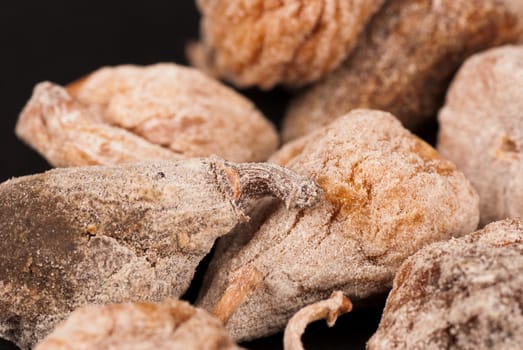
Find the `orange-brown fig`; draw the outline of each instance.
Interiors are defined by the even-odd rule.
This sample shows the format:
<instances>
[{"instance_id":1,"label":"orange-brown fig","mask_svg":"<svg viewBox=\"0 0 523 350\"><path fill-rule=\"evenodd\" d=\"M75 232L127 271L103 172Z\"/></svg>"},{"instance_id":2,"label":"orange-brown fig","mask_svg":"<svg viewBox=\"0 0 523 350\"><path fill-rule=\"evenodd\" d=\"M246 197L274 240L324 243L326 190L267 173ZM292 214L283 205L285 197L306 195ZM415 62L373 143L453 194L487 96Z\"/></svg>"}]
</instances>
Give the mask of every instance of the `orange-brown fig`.
<instances>
[{"instance_id":1,"label":"orange-brown fig","mask_svg":"<svg viewBox=\"0 0 523 350\"><path fill-rule=\"evenodd\" d=\"M202 38L200 43L190 45L188 51L189 57L194 65L213 75L223 78L241 87L256 86L267 89L279 84L291 86L300 86L317 80L337 67L350 53L356 44L358 36L371 16L380 8L385 0L306 0L198 0L197 4L202 14L201 29Z\"/></svg>"},{"instance_id":2,"label":"orange-brown fig","mask_svg":"<svg viewBox=\"0 0 523 350\"><path fill-rule=\"evenodd\" d=\"M352 55L336 70L294 100L288 110L283 127L283 140L287 141L306 134L357 108L370 108L388 111L398 117L406 127L411 129L436 116L452 76L466 58L472 54L493 46L516 41L519 36L518 18L513 9L501 0L389 0L369 23Z\"/></svg>"}]
</instances>

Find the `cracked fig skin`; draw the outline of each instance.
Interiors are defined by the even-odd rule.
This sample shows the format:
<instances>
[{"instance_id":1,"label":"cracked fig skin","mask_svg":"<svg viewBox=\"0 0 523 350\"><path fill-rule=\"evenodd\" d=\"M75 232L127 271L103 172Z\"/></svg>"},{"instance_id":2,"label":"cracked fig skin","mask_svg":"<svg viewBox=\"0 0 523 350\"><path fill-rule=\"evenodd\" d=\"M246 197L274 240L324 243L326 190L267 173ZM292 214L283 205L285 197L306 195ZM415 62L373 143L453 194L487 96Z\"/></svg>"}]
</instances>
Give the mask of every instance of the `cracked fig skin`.
<instances>
[{"instance_id":1,"label":"cracked fig skin","mask_svg":"<svg viewBox=\"0 0 523 350\"><path fill-rule=\"evenodd\" d=\"M369 23L352 55L339 67L314 86L293 100L284 119L282 136L285 142L306 134L357 108L370 108L388 111L398 117L407 128L414 128L435 116L441 104L452 75L469 55L500 44L516 41L519 35L516 16L512 8L501 0L389 0Z\"/></svg>"},{"instance_id":2,"label":"cracked fig skin","mask_svg":"<svg viewBox=\"0 0 523 350\"><path fill-rule=\"evenodd\" d=\"M180 296L188 288L198 264L211 249L216 238L226 234L239 224L249 220L248 212L256 199L271 196L281 199L289 209L310 206L316 202L320 190L313 182L281 167L265 163L231 163L218 158L114 166L54 169L45 173L13 179L0 184L0 250L9 254L0 255L0 336L14 342L22 348L28 348L48 333L56 323L64 318L76 307L91 303L99 304L137 300L154 301Z\"/></svg>"},{"instance_id":3,"label":"cracked fig skin","mask_svg":"<svg viewBox=\"0 0 523 350\"><path fill-rule=\"evenodd\" d=\"M193 65L216 76L229 80L239 87L258 86L268 90L279 83L289 86L300 86L317 80L334 69L350 54L356 43L358 36L371 16L380 8L384 0L285 0L281 1L267 0L198 0L197 4L202 14L201 28L202 42L188 46L188 55Z\"/></svg>"},{"instance_id":4,"label":"cracked fig skin","mask_svg":"<svg viewBox=\"0 0 523 350\"><path fill-rule=\"evenodd\" d=\"M507 46L486 51L476 55L467 60L456 76L448 92L445 105L439 113L440 131L438 137L438 149L446 157L454 162L466 175L480 195L481 222L484 224L509 217L523 217L523 50L523 46Z\"/></svg>"},{"instance_id":5,"label":"cracked fig skin","mask_svg":"<svg viewBox=\"0 0 523 350\"><path fill-rule=\"evenodd\" d=\"M187 349L216 350L241 350L228 335L220 321L201 309L195 308L183 301L168 299L160 303L150 303L142 302L97 306L93 305L80 308L76 310L35 348L35 350L73 350L106 349L143 350L147 349L162 350Z\"/></svg>"},{"instance_id":6,"label":"cracked fig skin","mask_svg":"<svg viewBox=\"0 0 523 350\"><path fill-rule=\"evenodd\" d=\"M388 113L366 110L356 110L317 132L288 144L273 156L272 160L316 181L324 190L319 203L309 209L288 211L281 206L273 212L256 232L228 235L219 240L215 254L206 275L197 305L211 311L226 322L226 328L236 340L253 339L283 330L290 317L301 307L327 298L332 290L340 290L358 306L366 299L385 292L391 287L395 272L404 259L428 243L466 234L476 229L479 218L478 196L464 176L453 164L441 158L433 148L403 128L398 120Z\"/></svg>"},{"instance_id":7,"label":"cracked fig skin","mask_svg":"<svg viewBox=\"0 0 523 350\"><path fill-rule=\"evenodd\" d=\"M163 63L149 66L138 66L128 65L102 68L69 86L67 90L57 85L46 82L37 85L31 98L22 112L16 127L17 135L44 156L52 165L59 166L106 165L157 159L180 159L216 155L231 161L244 162L264 161L276 150L279 140L273 125L244 97L197 70L173 64Z\"/></svg>"},{"instance_id":8,"label":"cracked fig skin","mask_svg":"<svg viewBox=\"0 0 523 350\"><path fill-rule=\"evenodd\" d=\"M458 239L434 244L424 248L404 262L395 278L393 289L389 295L378 330L368 343L367 350L414 349L472 349L476 350L497 349L501 350L520 349L523 341L523 222L518 219L509 219L490 224L481 230Z\"/></svg>"}]
</instances>

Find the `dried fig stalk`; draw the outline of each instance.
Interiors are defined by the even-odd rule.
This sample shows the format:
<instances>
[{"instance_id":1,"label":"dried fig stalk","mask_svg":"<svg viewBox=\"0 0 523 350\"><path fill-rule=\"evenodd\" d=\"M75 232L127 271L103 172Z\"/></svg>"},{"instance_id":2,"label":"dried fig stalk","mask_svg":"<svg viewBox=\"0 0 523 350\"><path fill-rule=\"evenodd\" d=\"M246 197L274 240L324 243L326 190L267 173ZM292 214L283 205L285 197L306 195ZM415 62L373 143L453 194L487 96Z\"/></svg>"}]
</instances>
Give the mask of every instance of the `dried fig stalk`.
<instances>
[{"instance_id":1,"label":"dried fig stalk","mask_svg":"<svg viewBox=\"0 0 523 350\"><path fill-rule=\"evenodd\" d=\"M174 349L240 350L228 335L219 320L202 310L194 307L183 301L169 299L159 303L140 302L121 304L114 304L102 306L86 306L76 310L35 348L35 350L49 350L118 349L134 350L145 349L165 350Z\"/></svg>"},{"instance_id":2,"label":"dried fig stalk","mask_svg":"<svg viewBox=\"0 0 523 350\"><path fill-rule=\"evenodd\" d=\"M9 252L0 257L0 336L15 342L23 348L27 348L46 335L53 326L75 308L88 303L101 303L143 300L157 301L166 297L179 296L187 289L199 262L210 250L216 238L226 234L238 224L250 220L247 212L258 197L275 196L283 200L289 209L313 205L319 195L319 188L311 181L288 170L272 164L237 164L216 158L117 166L55 169L42 174L13 179L0 185L0 251Z\"/></svg>"},{"instance_id":3,"label":"dried fig stalk","mask_svg":"<svg viewBox=\"0 0 523 350\"><path fill-rule=\"evenodd\" d=\"M307 209L287 210L280 205L254 234L244 236L240 233L228 235L218 242L217 250L206 275L203 288L197 304L208 310L218 310L232 336L238 340L252 339L282 330L291 316L300 308L328 297L332 290L340 290L358 304L361 300L387 291L391 286L395 272L404 259L428 243L468 233L475 229L479 220L478 197L470 184L452 163L443 160L435 150L402 127L399 121L389 114L377 111L359 110L341 118L321 130L287 145L271 159L315 180L324 190L319 203ZM244 289L245 281L255 286Z\"/></svg>"},{"instance_id":4,"label":"dried fig stalk","mask_svg":"<svg viewBox=\"0 0 523 350\"><path fill-rule=\"evenodd\" d=\"M65 92L61 87L46 83L38 85L31 99L21 115L16 130L18 136L37 150L53 164L58 166L105 165L151 159L177 159L217 155L232 161L264 161L273 153L278 144L278 137L274 128L255 107L252 103L235 92L196 70L171 64L158 64L146 67L132 66L123 66L101 69L73 84Z\"/></svg>"},{"instance_id":5,"label":"dried fig stalk","mask_svg":"<svg viewBox=\"0 0 523 350\"><path fill-rule=\"evenodd\" d=\"M332 293L329 299L325 300L306 306L295 314L289 321L286 327L284 335L284 346L285 350L304 350L303 346L301 342L301 337L309 323L322 319L326 319L328 326L332 327L339 316L352 310L352 304L348 298L344 296L342 292L336 291Z\"/></svg>"},{"instance_id":6,"label":"dried fig stalk","mask_svg":"<svg viewBox=\"0 0 523 350\"><path fill-rule=\"evenodd\" d=\"M523 163L523 48L515 45L490 50L472 57L466 61L454 80L448 93L446 103L439 115L440 127L438 148L444 156L456 163L469 179L480 195L481 224L486 224L490 222L508 217L523 217Z\"/></svg>"},{"instance_id":7,"label":"dried fig stalk","mask_svg":"<svg viewBox=\"0 0 523 350\"><path fill-rule=\"evenodd\" d=\"M283 138L287 141L310 132L355 108L373 108L387 111L397 116L407 128L413 128L436 115L451 77L463 61L470 55L490 47L517 40L519 33L516 16L502 0L389 0L369 23L365 32L353 53L340 67L315 86L293 101L284 121Z\"/></svg>"},{"instance_id":8,"label":"dried fig stalk","mask_svg":"<svg viewBox=\"0 0 523 350\"><path fill-rule=\"evenodd\" d=\"M197 4L202 14L201 32L203 42L189 47L188 56L194 65L212 74L226 79L241 87L256 85L267 90L277 84L300 86L317 80L337 67L350 53L354 47L358 36L371 16L380 8L385 0L287 0L283 1L261 0L198 0Z\"/></svg>"},{"instance_id":9,"label":"dried fig stalk","mask_svg":"<svg viewBox=\"0 0 523 350\"><path fill-rule=\"evenodd\" d=\"M403 263L394 281L394 286L388 298L382 319L378 330L370 340L367 348L370 350L387 349L519 349L523 343L523 249L523 222L515 219L493 223L481 230L461 238L431 245L422 249Z\"/></svg>"}]
</instances>

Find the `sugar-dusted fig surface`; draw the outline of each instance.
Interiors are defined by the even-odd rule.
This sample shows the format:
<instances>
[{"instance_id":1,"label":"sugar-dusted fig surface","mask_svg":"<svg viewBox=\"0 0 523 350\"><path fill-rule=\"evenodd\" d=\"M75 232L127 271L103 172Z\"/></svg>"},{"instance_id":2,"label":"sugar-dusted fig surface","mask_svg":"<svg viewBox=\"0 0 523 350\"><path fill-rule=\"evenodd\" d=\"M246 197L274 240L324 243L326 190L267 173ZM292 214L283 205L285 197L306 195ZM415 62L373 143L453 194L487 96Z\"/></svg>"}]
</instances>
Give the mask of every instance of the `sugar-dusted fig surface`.
<instances>
[{"instance_id":1,"label":"sugar-dusted fig surface","mask_svg":"<svg viewBox=\"0 0 523 350\"><path fill-rule=\"evenodd\" d=\"M324 191L319 203L307 209L289 210L279 206L255 233L229 235L220 240L210 266L197 304L213 312L226 322L226 327L236 340L252 339L282 330L291 316L303 306L328 298L332 290L340 290L358 306L365 299L387 291L391 286L395 272L404 259L428 243L472 232L477 226L479 218L478 196L463 174L451 163L441 158L434 149L402 127L400 122L389 113L367 110L356 110L314 133L286 145L270 159L316 181Z\"/></svg>"},{"instance_id":2,"label":"sugar-dusted fig surface","mask_svg":"<svg viewBox=\"0 0 523 350\"><path fill-rule=\"evenodd\" d=\"M48 333L56 323L64 318L77 307L89 303L107 303L137 300L158 301L168 297L179 297L187 288L201 259L210 251L216 238L226 234L239 224L249 220L248 212L254 200L271 196L281 199L289 209L314 205L321 190L313 182L277 165L264 163L230 163L218 158L203 158L169 162L159 162L128 165L54 169L45 173L13 179L0 184L0 251L6 252L0 256L0 337L13 341L23 348L30 347Z\"/></svg>"},{"instance_id":3,"label":"sugar-dusted fig surface","mask_svg":"<svg viewBox=\"0 0 523 350\"><path fill-rule=\"evenodd\" d=\"M158 303L138 302L121 304L97 305L86 306L76 310L35 348L35 350L77 350L102 349L143 350L147 349L164 350L184 349L205 350L236 350L240 349L228 335L220 321L203 310L194 307L183 301L168 299Z\"/></svg>"},{"instance_id":4,"label":"sugar-dusted fig surface","mask_svg":"<svg viewBox=\"0 0 523 350\"><path fill-rule=\"evenodd\" d=\"M17 135L44 156L53 166L108 165L135 161L157 159L176 159L217 155L228 160L241 162L266 160L278 147L278 136L273 126L256 108L252 103L234 91L197 70L173 64L164 63L150 66L136 66L128 65L102 68L69 86L67 90L50 83L37 84L32 97L21 114L16 129Z\"/></svg>"},{"instance_id":5,"label":"sugar-dusted fig surface","mask_svg":"<svg viewBox=\"0 0 523 350\"><path fill-rule=\"evenodd\" d=\"M216 76L221 77L241 87L256 86L267 89L279 84L298 86L315 81L334 69L348 56L356 44L358 36L371 16L380 8L385 0L286 0L282 1L264 0L198 0L197 4L202 14L201 27L201 43L190 45L188 51L189 57L194 65Z\"/></svg>"},{"instance_id":6,"label":"sugar-dusted fig surface","mask_svg":"<svg viewBox=\"0 0 523 350\"><path fill-rule=\"evenodd\" d=\"M395 278L393 289L389 295L383 316L378 330L368 343L368 350L412 349L519 349L523 343L523 222L516 218L490 224L483 229L461 238L433 244L421 250L404 262Z\"/></svg>"},{"instance_id":7,"label":"sugar-dusted fig surface","mask_svg":"<svg viewBox=\"0 0 523 350\"><path fill-rule=\"evenodd\" d=\"M446 104L439 113L440 131L438 139L438 148L443 155L457 164L470 180L480 195L481 221L484 224L509 217L523 217L523 127L523 46L505 46L472 56L462 67L455 78L447 95Z\"/></svg>"},{"instance_id":8,"label":"sugar-dusted fig surface","mask_svg":"<svg viewBox=\"0 0 523 350\"><path fill-rule=\"evenodd\" d=\"M91 113L68 93L66 89L58 85L48 82L44 82L37 85L30 100L22 112L16 126L16 135L36 150L51 164L57 167L99 165L106 165L137 162L147 160L174 160L183 158L182 154L177 154L159 145L153 144L129 131L102 122L100 115Z\"/></svg>"},{"instance_id":9,"label":"sugar-dusted fig surface","mask_svg":"<svg viewBox=\"0 0 523 350\"><path fill-rule=\"evenodd\" d=\"M355 108L374 108L388 111L397 116L407 128L412 128L435 116L442 103L449 81L462 62L471 54L499 44L516 41L519 35L518 19L511 7L502 0L389 0L371 20L353 53L343 64L324 79L295 99L291 104L284 121L283 138L287 141L308 133Z\"/></svg>"}]
</instances>

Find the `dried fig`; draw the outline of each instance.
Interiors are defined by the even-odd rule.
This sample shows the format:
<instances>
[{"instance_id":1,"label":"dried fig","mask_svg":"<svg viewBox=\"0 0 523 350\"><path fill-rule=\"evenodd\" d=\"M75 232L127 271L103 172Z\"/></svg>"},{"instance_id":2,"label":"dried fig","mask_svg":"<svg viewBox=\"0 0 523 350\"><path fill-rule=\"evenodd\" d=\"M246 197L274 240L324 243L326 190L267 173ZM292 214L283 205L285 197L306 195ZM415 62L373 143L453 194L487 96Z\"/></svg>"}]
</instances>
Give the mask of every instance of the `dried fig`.
<instances>
[{"instance_id":1,"label":"dried fig","mask_svg":"<svg viewBox=\"0 0 523 350\"><path fill-rule=\"evenodd\" d=\"M521 175L523 171L523 46L506 46L473 56L463 65L453 82L447 96L446 104L439 113L440 128L438 148L444 156L456 163L469 179L480 195L481 224L509 217L523 217L523 179Z\"/></svg>"},{"instance_id":2,"label":"dried fig","mask_svg":"<svg viewBox=\"0 0 523 350\"><path fill-rule=\"evenodd\" d=\"M138 350L148 349L163 350L173 349L236 350L240 349L230 338L220 321L201 309L195 308L183 301L169 299L159 303L140 302L99 306L92 305L83 307L76 310L35 348L35 350L72 350L95 349L115 349Z\"/></svg>"},{"instance_id":3,"label":"dried fig","mask_svg":"<svg viewBox=\"0 0 523 350\"><path fill-rule=\"evenodd\" d=\"M519 220L508 220L487 225L484 229L458 239L433 244L421 250L405 261L399 270L394 282L394 286L388 298L383 316L378 330L368 343L368 350L387 349L519 349L523 343L523 246L523 223Z\"/></svg>"},{"instance_id":4,"label":"dried fig","mask_svg":"<svg viewBox=\"0 0 523 350\"><path fill-rule=\"evenodd\" d=\"M340 290L358 305L362 300L386 291L391 287L395 272L404 259L426 244L471 232L476 228L479 219L478 196L462 173L456 170L453 164L442 159L434 149L402 127L399 121L388 113L366 110L357 110L337 120L328 126L283 147L272 159L299 173L315 180L323 189L321 200L314 207L287 211L281 206L272 213L256 233L247 235L248 239L240 234L226 236L218 244L216 253L211 263L197 305L212 311L225 322L230 334L237 340L251 339L282 330L292 314L305 305L327 298L332 290Z\"/></svg>"},{"instance_id":5,"label":"dried fig","mask_svg":"<svg viewBox=\"0 0 523 350\"><path fill-rule=\"evenodd\" d=\"M46 173L9 180L0 185L0 251L10 253L0 256L0 336L15 342L23 348L29 347L49 332L55 324L77 307L89 303L104 303L137 300L157 301L169 297L180 296L188 287L198 263L211 249L216 238L228 233L238 224L250 220L247 211L257 197L274 196L284 201L289 208L310 206L316 202L320 190L312 181L273 164L245 163L232 163L216 158L115 166L54 169Z\"/></svg>"},{"instance_id":6,"label":"dried fig","mask_svg":"<svg viewBox=\"0 0 523 350\"><path fill-rule=\"evenodd\" d=\"M389 0L371 21L352 55L337 69L316 85L293 101L284 120L283 137L286 141L305 134L356 108L374 108L388 111L397 116L407 128L412 128L435 116L442 102L446 88L453 74L468 55L487 48L516 40L518 36L516 16L502 0Z\"/></svg>"},{"instance_id":7,"label":"dried fig","mask_svg":"<svg viewBox=\"0 0 523 350\"><path fill-rule=\"evenodd\" d=\"M315 81L334 69L348 56L354 47L358 36L371 16L380 8L385 0L287 0L283 1L261 0L198 0L197 4L202 14L201 32L203 42L189 47L188 56L194 65L212 74L226 79L241 87L256 85L266 90L277 84L298 86Z\"/></svg>"},{"instance_id":8,"label":"dried fig","mask_svg":"<svg viewBox=\"0 0 523 350\"><path fill-rule=\"evenodd\" d=\"M211 78L193 69L171 64L157 64L144 67L128 65L101 69L70 86L67 92L49 83L38 85L31 99L21 115L16 129L17 135L40 152L54 165L71 166L99 164L106 165L135 160L150 160L148 153L155 159L176 159L217 155L231 161L264 161L275 151L278 144L278 136L273 126L248 100Z\"/></svg>"},{"instance_id":9,"label":"dried fig","mask_svg":"<svg viewBox=\"0 0 523 350\"><path fill-rule=\"evenodd\" d=\"M70 96L64 88L48 82L44 82L37 85L34 90L33 95L21 114L16 127L16 132L18 136L38 151L51 165L59 167L95 165L106 165L137 162L145 160L176 160L184 157L158 145L153 144L129 131L100 122L98 115L91 113Z\"/></svg>"}]
</instances>

